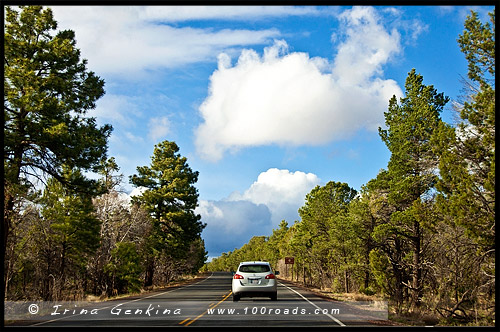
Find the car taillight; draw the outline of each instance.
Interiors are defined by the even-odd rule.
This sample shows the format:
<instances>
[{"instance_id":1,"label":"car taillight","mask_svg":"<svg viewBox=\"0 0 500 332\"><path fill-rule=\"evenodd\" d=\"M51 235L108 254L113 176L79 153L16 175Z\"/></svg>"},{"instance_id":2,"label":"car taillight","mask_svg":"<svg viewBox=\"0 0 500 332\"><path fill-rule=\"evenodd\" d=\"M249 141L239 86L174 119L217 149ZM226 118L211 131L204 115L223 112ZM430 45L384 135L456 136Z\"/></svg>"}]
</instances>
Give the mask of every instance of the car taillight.
<instances>
[{"instance_id":1,"label":"car taillight","mask_svg":"<svg viewBox=\"0 0 500 332\"><path fill-rule=\"evenodd\" d=\"M245 278L241 275L237 274L235 274L233 278L236 279L243 279Z\"/></svg>"},{"instance_id":2,"label":"car taillight","mask_svg":"<svg viewBox=\"0 0 500 332\"><path fill-rule=\"evenodd\" d=\"M265 279L275 279L275 275L271 273L271 274L265 276Z\"/></svg>"}]
</instances>

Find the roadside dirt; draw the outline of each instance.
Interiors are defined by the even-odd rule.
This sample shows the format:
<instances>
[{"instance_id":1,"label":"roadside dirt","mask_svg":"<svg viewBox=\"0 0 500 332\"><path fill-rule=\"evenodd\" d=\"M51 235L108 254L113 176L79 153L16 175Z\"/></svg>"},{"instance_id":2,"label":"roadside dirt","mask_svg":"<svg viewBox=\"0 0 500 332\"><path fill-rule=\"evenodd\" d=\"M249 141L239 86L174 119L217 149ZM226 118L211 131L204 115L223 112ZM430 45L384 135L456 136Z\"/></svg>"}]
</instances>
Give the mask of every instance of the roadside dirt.
<instances>
[{"instance_id":1,"label":"roadside dirt","mask_svg":"<svg viewBox=\"0 0 500 332\"><path fill-rule=\"evenodd\" d=\"M299 282L279 277L276 277L280 280L291 284L303 290L311 292L317 296L328 301L340 301L338 302L347 301L357 301L370 300L370 297L359 294L352 294L349 296L339 296L329 291L321 290L317 288L309 287ZM404 324L390 320L378 320L376 321L368 321L372 324L383 326L409 326Z\"/></svg>"}]
</instances>

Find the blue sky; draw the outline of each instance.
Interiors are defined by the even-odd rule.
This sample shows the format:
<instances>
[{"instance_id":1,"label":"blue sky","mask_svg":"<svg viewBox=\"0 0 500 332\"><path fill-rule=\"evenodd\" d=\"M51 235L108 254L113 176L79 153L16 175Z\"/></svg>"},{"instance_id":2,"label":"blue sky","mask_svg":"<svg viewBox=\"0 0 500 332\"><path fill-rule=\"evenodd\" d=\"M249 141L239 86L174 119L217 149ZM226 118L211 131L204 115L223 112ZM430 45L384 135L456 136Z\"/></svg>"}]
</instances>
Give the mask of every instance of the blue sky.
<instances>
[{"instance_id":1,"label":"blue sky","mask_svg":"<svg viewBox=\"0 0 500 332\"><path fill-rule=\"evenodd\" d=\"M350 7L324 6L250 6L225 7L137 6L52 6L59 28L75 30L78 46L90 69L106 81L106 94L91 113L100 124L111 123L114 128L109 144L109 156L114 156L125 178L122 189L129 194L135 189L128 183L128 177L136 172L136 166L149 165L154 145L164 140L176 141L192 169L198 171L199 206L197 211L207 225L202 235L210 258L238 248L255 235L269 235L284 218L290 225L299 218L297 212L307 194L314 186L333 181L345 182L358 190L388 164L390 154L378 135L377 128L384 125L384 113L391 95L402 96L407 73L413 68L423 76L425 85L432 85L453 100L459 100L462 86L459 78L467 76L467 63L456 42L470 9L477 11L484 23L493 7L445 6ZM442 115L445 121L453 123L451 101Z\"/></svg>"}]
</instances>

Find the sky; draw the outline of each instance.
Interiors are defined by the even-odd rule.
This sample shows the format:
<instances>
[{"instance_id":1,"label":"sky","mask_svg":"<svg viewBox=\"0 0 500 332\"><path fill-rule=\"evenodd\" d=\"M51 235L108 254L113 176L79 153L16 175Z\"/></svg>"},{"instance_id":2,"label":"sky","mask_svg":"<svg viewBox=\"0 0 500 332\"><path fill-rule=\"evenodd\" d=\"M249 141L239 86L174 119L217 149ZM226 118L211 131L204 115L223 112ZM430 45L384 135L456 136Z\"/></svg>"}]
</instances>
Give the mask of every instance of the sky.
<instances>
[{"instance_id":1,"label":"sky","mask_svg":"<svg viewBox=\"0 0 500 332\"><path fill-rule=\"evenodd\" d=\"M333 6L206 6L51 6L59 29L72 29L76 34L77 46L88 63L87 68L105 80L106 93L89 113L100 125L111 124L114 129L109 141L108 156L115 158L124 178L121 190L132 195L138 191L127 181L139 166L149 165L155 144L164 140L175 141L193 170L198 171L199 213L206 226L202 233L209 258L231 251L248 242L252 236L269 236L283 219L291 225L300 218L297 211L304 204L306 195L316 186L332 181L344 182L357 191L387 165L391 154L378 135L378 127L384 128L384 113L392 96L403 97L405 79L413 67L423 77L425 85L432 85L451 99L442 114L443 121L454 123L453 102L459 100L462 90L461 78L467 76L467 62L456 41L471 9L478 12L481 20L486 23L491 6L397 6L393 7Z\"/></svg>"}]
</instances>

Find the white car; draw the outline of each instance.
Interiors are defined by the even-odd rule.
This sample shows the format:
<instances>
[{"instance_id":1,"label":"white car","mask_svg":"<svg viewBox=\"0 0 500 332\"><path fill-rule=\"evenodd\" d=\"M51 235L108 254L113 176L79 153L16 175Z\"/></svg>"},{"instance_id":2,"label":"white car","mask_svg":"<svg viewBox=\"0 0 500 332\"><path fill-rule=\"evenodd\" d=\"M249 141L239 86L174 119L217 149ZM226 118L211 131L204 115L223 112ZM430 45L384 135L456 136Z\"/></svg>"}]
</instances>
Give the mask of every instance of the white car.
<instances>
[{"instance_id":1,"label":"white car","mask_svg":"<svg viewBox=\"0 0 500 332\"><path fill-rule=\"evenodd\" d=\"M269 297L273 300L277 300L277 282L275 276L279 274L279 271L274 272L268 262L260 261L252 261L250 262L241 262L236 272L234 273L232 281L232 287L233 301L237 301L242 297L249 297L262 296Z\"/></svg>"}]
</instances>

